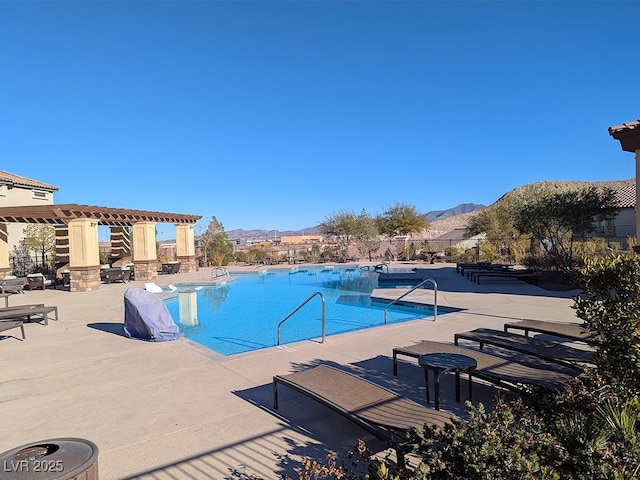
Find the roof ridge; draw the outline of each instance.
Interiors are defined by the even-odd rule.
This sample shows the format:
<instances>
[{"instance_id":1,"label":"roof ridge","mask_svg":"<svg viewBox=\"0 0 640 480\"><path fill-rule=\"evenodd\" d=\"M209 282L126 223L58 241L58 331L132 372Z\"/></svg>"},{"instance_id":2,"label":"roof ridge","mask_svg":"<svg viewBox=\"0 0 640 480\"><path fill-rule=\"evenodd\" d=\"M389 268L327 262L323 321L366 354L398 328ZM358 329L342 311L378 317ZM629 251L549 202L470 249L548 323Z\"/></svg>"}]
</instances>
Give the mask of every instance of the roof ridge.
<instances>
[{"instance_id":1,"label":"roof ridge","mask_svg":"<svg viewBox=\"0 0 640 480\"><path fill-rule=\"evenodd\" d=\"M44 189L54 191L58 191L59 187L36 180L25 177L6 171L0 170L0 184L5 183L18 185Z\"/></svg>"}]
</instances>

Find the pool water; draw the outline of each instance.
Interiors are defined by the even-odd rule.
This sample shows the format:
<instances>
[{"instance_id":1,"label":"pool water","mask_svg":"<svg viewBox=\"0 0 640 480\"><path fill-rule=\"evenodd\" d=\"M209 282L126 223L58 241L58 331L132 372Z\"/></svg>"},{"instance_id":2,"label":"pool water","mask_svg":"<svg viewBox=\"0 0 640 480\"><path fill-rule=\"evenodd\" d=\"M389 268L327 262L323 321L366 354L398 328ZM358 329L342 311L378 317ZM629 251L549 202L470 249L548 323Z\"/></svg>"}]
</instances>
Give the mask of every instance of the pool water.
<instances>
[{"instance_id":1,"label":"pool water","mask_svg":"<svg viewBox=\"0 0 640 480\"><path fill-rule=\"evenodd\" d=\"M384 324L384 309L387 303L372 300L370 294L377 285L377 274L356 269L337 268L327 268L279 270L267 271L249 275L245 274L233 275L236 279L225 284L213 286L179 285L176 295L166 300L167 307L173 318L187 338L224 355L240 353L277 345L277 324L316 292L321 292L325 300L326 336L367 328ZM307 339L320 339L322 332L322 302L320 296L316 296L283 324L280 331L280 343L285 344ZM387 311L387 323L395 323L433 316L433 309L428 307L394 306Z\"/></svg>"}]
</instances>

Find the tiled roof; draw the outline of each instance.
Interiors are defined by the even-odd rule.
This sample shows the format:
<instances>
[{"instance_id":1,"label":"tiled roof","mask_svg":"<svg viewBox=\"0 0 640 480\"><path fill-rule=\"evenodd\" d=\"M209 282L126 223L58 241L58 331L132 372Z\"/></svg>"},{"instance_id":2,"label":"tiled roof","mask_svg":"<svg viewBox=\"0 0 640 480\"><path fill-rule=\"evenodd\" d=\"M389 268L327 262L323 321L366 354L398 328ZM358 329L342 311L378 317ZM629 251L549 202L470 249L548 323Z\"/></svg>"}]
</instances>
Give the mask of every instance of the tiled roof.
<instances>
[{"instance_id":1,"label":"tiled roof","mask_svg":"<svg viewBox=\"0 0 640 480\"><path fill-rule=\"evenodd\" d=\"M640 119L635 121L627 122L622 124L609 127L609 134L615 139L620 141L620 144L623 151L634 152L640 149Z\"/></svg>"},{"instance_id":2,"label":"tiled roof","mask_svg":"<svg viewBox=\"0 0 640 480\"><path fill-rule=\"evenodd\" d=\"M619 208L635 208L636 202L636 187L634 182L633 184L629 184L619 189L615 190L616 197L616 201Z\"/></svg>"},{"instance_id":3,"label":"tiled roof","mask_svg":"<svg viewBox=\"0 0 640 480\"><path fill-rule=\"evenodd\" d=\"M13 184L26 187L37 188L53 191L57 191L60 189L58 187L35 180L24 177L8 172L0 170L0 184Z\"/></svg>"},{"instance_id":4,"label":"tiled roof","mask_svg":"<svg viewBox=\"0 0 640 480\"><path fill-rule=\"evenodd\" d=\"M620 125L617 125L609 127L609 133L612 134L619 132L625 131L634 130L638 128L640 129L640 119L633 121L624 123Z\"/></svg>"}]
</instances>

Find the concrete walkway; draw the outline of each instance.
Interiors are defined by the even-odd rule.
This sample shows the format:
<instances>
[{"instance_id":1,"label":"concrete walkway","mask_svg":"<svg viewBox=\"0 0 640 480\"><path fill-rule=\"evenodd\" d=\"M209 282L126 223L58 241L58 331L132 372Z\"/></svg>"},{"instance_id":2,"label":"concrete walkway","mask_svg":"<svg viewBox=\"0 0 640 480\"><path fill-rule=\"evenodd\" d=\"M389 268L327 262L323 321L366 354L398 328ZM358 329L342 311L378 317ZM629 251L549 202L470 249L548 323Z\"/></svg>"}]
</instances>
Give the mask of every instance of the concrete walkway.
<instances>
[{"instance_id":1,"label":"concrete walkway","mask_svg":"<svg viewBox=\"0 0 640 480\"><path fill-rule=\"evenodd\" d=\"M253 478L276 479L285 472L296 479L294 471L303 455L323 459L330 448L342 453L355 446L357 438L371 439L370 435L338 415L289 390L282 388L278 412L272 409L272 375L292 372L322 362L341 366L423 404L424 400L424 377L420 367L404 362L397 377L392 376L391 348L426 339L452 342L454 333L480 327L502 328L503 322L523 318L565 321L576 321L570 292L550 292L514 279L497 279L477 285L456 273L454 264L422 265L438 283L438 304L461 308L458 312L439 316L438 321L420 320L329 337L324 345L315 340L225 357L183 339L171 342L153 343L129 339L123 336L123 293L130 287L143 287L143 282L103 285L99 291L76 293L51 289L10 296L10 306L37 302L58 306L60 320L47 325L26 324L26 341L17 340L19 329L3 332L0 342L0 398L1 416L0 453L31 442L63 437L78 437L93 441L99 448L99 474L101 479L178 479L193 478L238 479ZM157 284L207 282L211 276L208 268L195 273L159 276ZM442 380L441 409L464 416L463 406L454 401L450 374ZM474 400L489 405L496 390L480 383L474 386ZM433 290L418 290L407 298L433 303ZM376 290L375 295L397 297L403 290ZM466 396L466 385L463 381L462 396Z\"/></svg>"}]
</instances>

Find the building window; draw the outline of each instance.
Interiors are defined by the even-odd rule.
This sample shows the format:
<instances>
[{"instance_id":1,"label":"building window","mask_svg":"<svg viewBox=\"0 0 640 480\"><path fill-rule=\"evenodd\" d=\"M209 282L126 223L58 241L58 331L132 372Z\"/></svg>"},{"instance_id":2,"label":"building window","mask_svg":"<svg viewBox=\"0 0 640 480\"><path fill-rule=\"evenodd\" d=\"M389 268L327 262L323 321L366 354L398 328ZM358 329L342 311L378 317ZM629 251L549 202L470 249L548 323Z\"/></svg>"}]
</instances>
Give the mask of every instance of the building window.
<instances>
[{"instance_id":1,"label":"building window","mask_svg":"<svg viewBox=\"0 0 640 480\"><path fill-rule=\"evenodd\" d=\"M34 190L32 191L33 195L34 200L35 199L40 199L45 200L49 197L48 196L47 192L43 191Z\"/></svg>"},{"instance_id":2,"label":"building window","mask_svg":"<svg viewBox=\"0 0 640 480\"><path fill-rule=\"evenodd\" d=\"M6 185L0 185L0 197L6 197L7 195L7 191L8 189Z\"/></svg>"}]
</instances>

